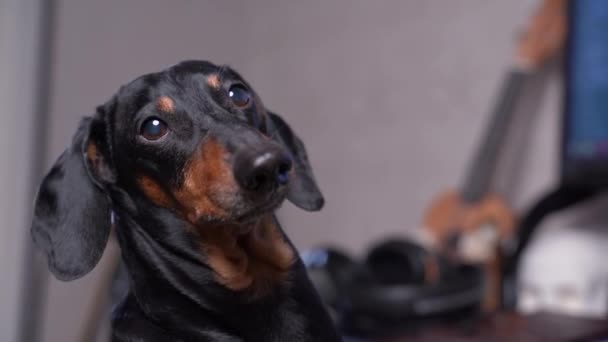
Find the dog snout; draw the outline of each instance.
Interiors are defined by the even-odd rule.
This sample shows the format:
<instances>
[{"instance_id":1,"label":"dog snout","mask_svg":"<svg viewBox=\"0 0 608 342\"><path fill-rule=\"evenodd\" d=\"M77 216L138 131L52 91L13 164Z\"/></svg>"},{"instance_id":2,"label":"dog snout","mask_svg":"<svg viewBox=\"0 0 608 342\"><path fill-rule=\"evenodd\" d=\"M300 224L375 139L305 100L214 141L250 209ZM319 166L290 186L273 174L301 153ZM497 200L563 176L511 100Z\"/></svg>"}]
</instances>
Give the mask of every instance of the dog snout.
<instances>
[{"instance_id":1,"label":"dog snout","mask_svg":"<svg viewBox=\"0 0 608 342\"><path fill-rule=\"evenodd\" d=\"M279 187L284 186L289 182L289 175L292 168L292 160L285 152L278 148L274 147L258 151L248 150L242 151L235 156L234 173L236 179L240 187L249 192L260 194L265 194Z\"/></svg>"}]
</instances>

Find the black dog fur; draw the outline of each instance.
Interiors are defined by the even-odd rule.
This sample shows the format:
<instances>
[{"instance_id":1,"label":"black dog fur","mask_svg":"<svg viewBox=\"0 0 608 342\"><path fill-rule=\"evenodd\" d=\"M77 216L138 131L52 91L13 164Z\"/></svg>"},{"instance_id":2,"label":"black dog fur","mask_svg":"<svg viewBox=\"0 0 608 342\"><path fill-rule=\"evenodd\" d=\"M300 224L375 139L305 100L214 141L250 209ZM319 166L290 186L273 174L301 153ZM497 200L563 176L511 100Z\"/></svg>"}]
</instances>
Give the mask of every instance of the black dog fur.
<instances>
[{"instance_id":1,"label":"black dog fur","mask_svg":"<svg viewBox=\"0 0 608 342\"><path fill-rule=\"evenodd\" d=\"M249 85L232 69L201 61L185 61L160 72L142 76L124 86L92 116L82 120L70 146L59 158L41 184L35 206L32 228L33 240L47 254L49 268L56 277L66 281L82 277L94 268L103 252L113 226L129 273L130 291L113 315L113 341L248 341L261 342L336 341L340 340L295 250L274 218L273 212L285 198L307 211L320 210L323 198L315 182L303 144L279 116L266 110ZM238 180L241 173L247 175L265 153L283 159L282 182L265 178L253 178L254 185Z\"/></svg>"}]
</instances>

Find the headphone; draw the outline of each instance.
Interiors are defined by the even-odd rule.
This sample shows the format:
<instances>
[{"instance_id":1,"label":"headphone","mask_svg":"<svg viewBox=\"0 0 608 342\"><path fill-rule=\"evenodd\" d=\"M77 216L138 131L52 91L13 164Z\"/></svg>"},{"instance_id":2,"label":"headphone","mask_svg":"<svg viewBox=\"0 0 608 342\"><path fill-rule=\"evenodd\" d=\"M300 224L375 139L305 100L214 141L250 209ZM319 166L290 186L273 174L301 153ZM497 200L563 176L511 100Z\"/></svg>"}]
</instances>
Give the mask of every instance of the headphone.
<instances>
[{"instance_id":1,"label":"headphone","mask_svg":"<svg viewBox=\"0 0 608 342\"><path fill-rule=\"evenodd\" d=\"M385 335L443 320L470 317L478 313L483 296L483 273L480 267L470 265L456 264L414 242L403 239L389 239L373 245L361 261L356 261L338 248L329 247L312 249L302 254L302 258L308 270L309 276L342 332L351 336L364 336Z\"/></svg>"}]
</instances>

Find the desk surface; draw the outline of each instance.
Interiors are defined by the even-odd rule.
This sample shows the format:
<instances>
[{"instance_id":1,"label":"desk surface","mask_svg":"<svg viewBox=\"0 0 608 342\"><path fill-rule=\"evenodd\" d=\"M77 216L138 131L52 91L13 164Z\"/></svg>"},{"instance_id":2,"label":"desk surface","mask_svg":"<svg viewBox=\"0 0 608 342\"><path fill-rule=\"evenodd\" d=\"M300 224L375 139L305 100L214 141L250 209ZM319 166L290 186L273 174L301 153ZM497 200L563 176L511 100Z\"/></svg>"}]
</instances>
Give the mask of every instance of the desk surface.
<instances>
[{"instance_id":1,"label":"desk surface","mask_svg":"<svg viewBox=\"0 0 608 342\"><path fill-rule=\"evenodd\" d=\"M502 313L480 319L473 323L437 328L432 328L419 334L384 340L381 342L402 342L469 341L531 341L555 342L566 341L597 341L604 338L608 340L608 320L595 320L576 318L550 314L539 314L528 316L519 315L514 313Z\"/></svg>"}]
</instances>

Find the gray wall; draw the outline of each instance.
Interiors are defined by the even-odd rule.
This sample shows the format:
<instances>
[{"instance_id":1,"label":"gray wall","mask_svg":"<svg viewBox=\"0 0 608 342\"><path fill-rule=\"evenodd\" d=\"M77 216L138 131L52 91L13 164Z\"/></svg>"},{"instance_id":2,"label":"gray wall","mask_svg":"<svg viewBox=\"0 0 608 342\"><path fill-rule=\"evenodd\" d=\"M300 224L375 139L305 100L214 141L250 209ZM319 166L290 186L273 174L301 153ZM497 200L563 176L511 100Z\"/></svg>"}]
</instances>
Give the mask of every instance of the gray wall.
<instances>
[{"instance_id":1,"label":"gray wall","mask_svg":"<svg viewBox=\"0 0 608 342\"><path fill-rule=\"evenodd\" d=\"M0 289L0 341L16 341L18 334L18 322L22 308L19 301L23 287L28 287L23 282L23 273L24 254L23 247L29 237L28 229L31 206L31 181L33 162L32 154L36 139L33 132L39 78L36 71L39 49L39 34L42 2L38 0L0 0L0 117L2 121L0 127L0 274L3 280Z\"/></svg>"},{"instance_id":2,"label":"gray wall","mask_svg":"<svg viewBox=\"0 0 608 342\"><path fill-rule=\"evenodd\" d=\"M68 142L80 116L89 114L121 85L139 74L157 70L183 59L206 59L235 66L255 87L268 107L282 114L297 129L306 144L327 203L322 213L308 214L287 205L280 211L285 228L301 249L321 243L336 243L355 252L382 235L401 233L418 227L424 209L437 191L459 184L511 55L512 44L518 25L525 21L535 0L489 1L485 0L307 1L260 1L114 0L63 0L59 2L53 73L49 154L56 157ZM523 207L551 183L554 176L559 87L554 75L548 75L548 91L536 90L539 113L523 113L521 127L529 129L532 138L516 154L526 153L513 198L515 207ZM52 283L45 331L46 341L75 341L82 312L91 304L89 293L99 273L70 284Z\"/></svg>"}]
</instances>

